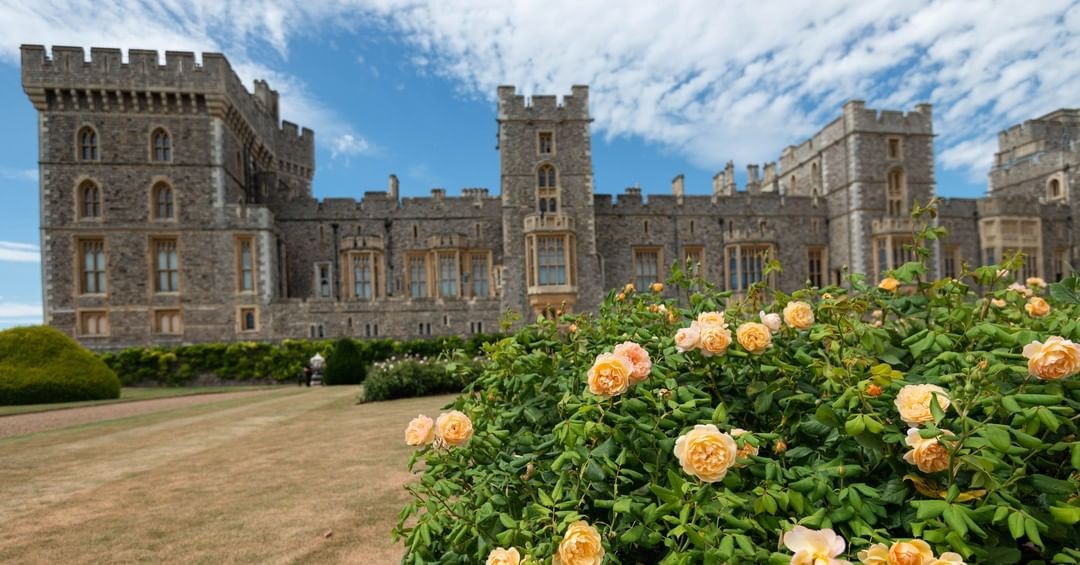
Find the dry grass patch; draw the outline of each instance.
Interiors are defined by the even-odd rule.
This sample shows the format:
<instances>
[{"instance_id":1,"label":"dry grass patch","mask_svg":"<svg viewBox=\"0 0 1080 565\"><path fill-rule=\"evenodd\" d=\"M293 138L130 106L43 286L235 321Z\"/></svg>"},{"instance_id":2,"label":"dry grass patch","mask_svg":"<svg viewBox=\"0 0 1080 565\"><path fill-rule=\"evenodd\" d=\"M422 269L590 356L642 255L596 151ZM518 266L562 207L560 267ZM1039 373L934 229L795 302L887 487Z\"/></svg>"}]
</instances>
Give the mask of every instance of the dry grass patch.
<instances>
[{"instance_id":1,"label":"dry grass patch","mask_svg":"<svg viewBox=\"0 0 1080 565\"><path fill-rule=\"evenodd\" d=\"M419 412L434 413L451 398L437 397L354 406L356 387L334 387L323 389L284 391L113 422L0 441L0 555L0 562L141 562L232 563L337 562L394 563L402 551L392 543L389 532L406 497L401 487L410 477L404 467L411 450L401 442L403 425Z\"/></svg>"}]
</instances>

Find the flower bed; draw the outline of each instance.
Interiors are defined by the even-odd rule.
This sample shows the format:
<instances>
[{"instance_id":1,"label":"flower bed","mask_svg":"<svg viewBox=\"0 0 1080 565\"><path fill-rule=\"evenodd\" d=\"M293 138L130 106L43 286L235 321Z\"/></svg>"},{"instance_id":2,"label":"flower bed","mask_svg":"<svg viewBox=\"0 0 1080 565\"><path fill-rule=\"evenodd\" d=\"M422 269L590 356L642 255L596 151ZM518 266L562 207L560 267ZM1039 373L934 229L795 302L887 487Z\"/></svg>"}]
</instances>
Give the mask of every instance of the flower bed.
<instances>
[{"instance_id":1,"label":"flower bed","mask_svg":"<svg viewBox=\"0 0 1080 565\"><path fill-rule=\"evenodd\" d=\"M1037 279L1007 289L1016 262L965 272L961 278L926 282L922 263L908 263L876 286L852 276L852 288L805 289L790 296L755 285L741 301L676 273L671 281L684 292L686 308L653 292L613 291L597 316L538 323L489 348L483 373L451 407L470 423L454 428L451 442L425 420L410 426L409 443L420 446L409 466L424 462L396 531L408 549L404 562L479 563L634 563L830 563L915 564L1080 562L1080 443L1076 437L1080 399L1080 323L1079 280L1070 279L1046 289Z\"/></svg>"}]
</instances>

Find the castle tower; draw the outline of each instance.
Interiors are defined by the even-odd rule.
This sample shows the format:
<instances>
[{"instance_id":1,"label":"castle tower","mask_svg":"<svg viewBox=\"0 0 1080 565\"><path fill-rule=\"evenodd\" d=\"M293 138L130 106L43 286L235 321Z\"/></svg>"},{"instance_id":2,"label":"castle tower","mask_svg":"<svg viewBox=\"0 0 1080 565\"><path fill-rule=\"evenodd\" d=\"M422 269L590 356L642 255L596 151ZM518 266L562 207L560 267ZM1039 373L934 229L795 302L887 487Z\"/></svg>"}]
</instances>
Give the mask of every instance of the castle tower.
<instances>
[{"instance_id":1,"label":"castle tower","mask_svg":"<svg viewBox=\"0 0 1080 565\"><path fill-rule=\"evenodd\" d=\"M534 96L528 101L510 85L498 89L499 101L498 115L503 217L504 256L506 272L518 275L504 281L503 308L529 313L542 313L549 310L589 310L597 304L603 291L594 227L594 204L587 87L575 85L560 105L555 96Z\"/></svg>"}]
</instances>

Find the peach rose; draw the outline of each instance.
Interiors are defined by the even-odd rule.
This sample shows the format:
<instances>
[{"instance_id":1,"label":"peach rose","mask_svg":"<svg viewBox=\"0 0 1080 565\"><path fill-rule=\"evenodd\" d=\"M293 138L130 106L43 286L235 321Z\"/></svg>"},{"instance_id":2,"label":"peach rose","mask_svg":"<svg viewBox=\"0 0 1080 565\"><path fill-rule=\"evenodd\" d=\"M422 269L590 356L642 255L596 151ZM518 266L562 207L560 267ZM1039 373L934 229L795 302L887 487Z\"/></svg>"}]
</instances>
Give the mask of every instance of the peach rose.
<instances>
[{"instance_id":1,"label":"peach rose","mask_svg":"<svg viewBox=\"0 0 1080 565\"><path fill-rule=\"evenodd\" d=\"M710 311L712 312L703 312L698 315L697 321L701 326L714 325L719 325L727 327L727 325L724 312Z\"/></svg>"},{"instance_id":2,"label":"peach rose","mask_svg":"<svg viewBox=\"0 0 1080 565\"><path fill-rule=\"evenodd\" d=\"M571 323L568 327L568 331L571 333L575 333L578 331L578 327L575 323Z\"/></svg>"},{"instance_id":3,"label":"peach rose","mask_svg":"<svg viewBox=\"0 0 1080 565\"><path fill-rule=\"evenodd\" d=\"M563 539L560 543L556 554L553 559L553 565L601 565L605 554L601 537L596 528L583 521L577 521L569 525Z\"/></svg>"},{"instance_id":4,"label":"peach rose","mask_svg":"<svg viewBox=\"0 0 1080 565\"><path fill-rule=\"evenodd\" d=\"M678 438L674 448L674 453L686 473L697 477L706 482L715 482L723 479L729 469L735 462L738 452L737 445L731 436L721 432L712 424L702 425L698 424L694 429Z\"/></svg>"},{"instance_id":5,"label":"peach rose","mask_svg":"<svg viewBox=\"0 0 1080 565\"><path fill-rule=\"evenodd\" d=\"M780 315L773 313L766 313L760 310L759 315L760 322L766 326L774 334L780 330L782 322Z\"/></svg>"},{"instance_id":6,"label":"peach rose","mask_svg":"<svg viewBox=\"0 0 1080 565\"><path fill-rule=\"evenodd\" d=\"M727 350L731 343L732 336L730 330L723 325L714 324L706 326L700 330L699 347L702 355L707 357L715 355L723 355Z\"/></svg>"},{"instance_id":7,"label":"peach rose","mask_svg":"<svg viewBox=\"0 0 1080 565\"><path fill-rule=\"evenodd\" d=\"M618 301L624 301L626 297L626 293L621 292L617 294L616 299Z\"/></svg>"},{"instance_id":8,"label":"peach rose","mask_svg":"<svg viewBox=\"0 0 1080 565\"><path fill-rule=\"evenodd\" d=\"M1031 375L1043 380L1057 380L1068 377L1080 371L1080 345L1074 343L1059 336L1052 336L1047 339L1045 343L1035 341L1025 346L1022 353L1028 360L1028 368Z\"/></svg>"},{"instance_id":9,"label":"peach rose","mask_svg":"<svg viewBox=\"0 0 1080 565\"><path fill-rule=\"evenodd\" d=\"M628 294L634 293L636 289L634 284L632 283L627 283L624 287L623 293Z\"/></svg>"},{"instance_id":10,"label":"peach rose","mask_svg":"<svg viewBox=\"0 0 1080 565\"><path fill-rule=\"evenodd\" d=\"M755 446L747 441L741 448L738 448L737 455L737 459L746 459L759 454L759 448ZM740 428L735 428L730 431L730 435L734 438L736 438L749 432ZM735 467L743 467L744 465L736 462Z\"/></svg>"},{"instance_id":11,"label":"peach rose","mask_svg":"<svg viewBox=\"0 0 1080 565\"><path fill-rule=\"evenodd\" d=\"M1040 318L1045 316L1050 312L1050 307L1046 300L1037 296L1032 296L1025 305L1025 309L1030 316Z\"/></svg>"},{"instance_id":12,"label":"peach rose","mask_svg":"<svg viewBox=\"0 0 1080 565\"><path fill-rule=\"evenodd\" d=\"M654 282L650 287L653 292L655 293L659 293L663 291L664 289L664 284L661 282Z\"/></svg>"},{"instance_id":13,"label":"peach rose","mask_svg":"<svg viewBox=\"0 0 1080 565\"><path fill-rule=\"evenodd\" d=\"M766 350L771 344L772 336L771 332L767 326L761 323L753 322L747 322L740 325L736 331L736 338L739 344L747 351L751 353L760 353Z\"/></svg>"},{"instance_id":14,"label":"peach rose","mask_svg":"<svg viewBox=\"0 0 1080 565\"><path fill-rule=\"evenodd\" d=\"M486 561L486 565L519 565L521 561L520 554L516 548L504 549L506 548L498 547L491 551Z\"/></svg>"},{"instance_id":15,"label":"peach rose","mask_svg":"<svg viewBox=\"0 0 1080 565\"><path fill-rule=\"evenodd\" d=\"M677 350L681 353L697 348L699 344L700 335L698 323L694 322L688 327L679 329L676 333L674 339Z\"/></svg>"},{"instance_id":16,"label":"peach rose","mask_svg":"<svg viewBox=\"0 0 1080 565\"><path fill-rule=\"evenodd\" d=\"M994 307L999 308L1003 308L1007 305L1006 304L1005 300L996 298L995 298L991 300L991 303Z\"/></svg>"},{"instance_id":17,"label":"peach rose","mask_svg":"<svg viewBox=\"0 0 1080 565\"><path fill-rule=\"evenodd\" d=\"M878 320L883 319L884 314L882 310L878 309L877 309L873 311L872 310L871 317L874 319Z\"/></svg>"},{"instance_id":18,"label":"peach rose","mask_svg":"<svg viewBox=\"0 0 1080 565\"><path fill-rule=\"evenodd\" d=\"M1033 293L1032 290L1023 285L1019 283L1014 282L1007 287L1007 290L1016 292L1026 297L1030 297Z\"/></svg>"},{"instance_id":19,"label":"peach rose","mask_svg":"<svg viewBox=\"0 0 1080 565\"><path fill-rule=\"evenodd\" d=\"M419 415L410 421L405 431L405 441L407 445L414 446L426 445L430 443L434 440L434 423L432 419L424 415Z\"/></svg>"},{"instance_id":20,"label":"peach rose","mask_svg":"<svg viewBox=\"0 0 1080 565\"><path fill-rule=\"evenodd\" d=\"M469 417L462 412L454 410L440 415L436 421L435 427L437 436L448 446L460 446L467 442L473 435L473 425Z\"/></svg>"},{"instance_id":21,"label":"peach rose","mask_svg":"<svg viewBox=\"0 0 1080 565\"><path fill-rule=\"evenodd\" d=\"M1040 277L1030 277L1026 279L1025 283L1028 287L1041 289L1046 287L1047 285L1044 279Z\"/></svg>"},{"instance_id":22,"label":"peach rose","mask_svg":"<svg viewBox=\"0 0 1080 565\"><path fill-rule=\"evenodd\" d=\"M812 308L808 303L800 301L793 301L788 303L783 310L783 316L785 323L789 326L799 330L805 330L812 326L814 322L814 314Z\"/></svg>"},{"instance_id":23,"label":"peach rose","mask_svg":"<svg viewBox=\"0 0 1080 565\"><path fill-rule=\"evenodd\" d=\"M933 552L929 545L923 540L914 539L908 542L896 542L891 547L887 547L883 544L874 544L869 549L858 552L858 557L862 563L870 565L930 565L934 559Z\"/></svg>"},{"instance_id":24,"label":"peach rose","mask_svg":"<svg viewBox=\"0 0 1080 565\"><path fill-rule=\"evenodd\" d=\"M614 347L613 353L624 357L629 361L632 368L630 379L630 384L636 384L646 379L649 375L651 370L652 364L648 351L638 344L633 342L627 341Z\"/></svg>"},{"instance_id":25,"label":"peach rose","mask_svg":"<svg viewBox=\"0 0 1080 565\"><path fill-rule=\"evenodd\" d=\"M603 353L598 355L593 365L589 370L587 375L588 387L591 392L599 396L610 397L622 394L628 389L633 368L630 361L624 356L611 353Z\"/></svg>"},{"instance_id":26,"label":"peach rose","mask_svg":"<svg viewBox=\"0 0 1080 565\"><path fill-rule=\"evenodd\" d=\"M910 428L907 434L906 443L912 449L904 454L903 458L906 462L917 466L919 470L925 473L934 473L948 469L950 455L948 449L935 438L926 439L920 436L918 428ZM951 435L948 431L943 433Z\"/></svg>"},{"instance_id":27,"label":"peach rose","mask_svg":"<svg viewBox=\"0 0 1080 565\"><path fill-rule=\"evenodd\" d=\"M945 390L939 386L931 384L905 385L899 392L894 402L900 414L902 420L910 426L914 426L933 421L933 416L930 409L931 398L936 394L939 407L944 411L948 409L950 402L949 398Z\"/></svg>"},{"instance_id":28,"label":"peach rose","mask_svg":"<svg viewBox=\"0 0 1080 565\"><path fill-rule=\"evenodd\" d=\"M930 565L966 565L961 555L954 552L945 552L933 561L932 561Z\"/></svg>"},{"instance_id":29,"label":"peach rose","mask_svg":"<svg viewBox=\"0 0 1080 565\"><path fill-rule=\"evenodd\" d=\"M878 288L887 292L895 292L899 286L899 281L893 277L889 276L881 280L878 286Z\"/></svg>"},{"instance_id":30,"label":"peach rose","mask_svg":"<svg viewBox=\"0 0 1080 565\"><path fill-rule=\"evenodd\" d=\"M836 558L844 552L846 544L844 539L835 533L832 529L813 530L797 524L792 530L783 534L782 539L784 545L794 553L790 562L793 565L850 565L849 561Z\"/></svg>"}]
</instances>

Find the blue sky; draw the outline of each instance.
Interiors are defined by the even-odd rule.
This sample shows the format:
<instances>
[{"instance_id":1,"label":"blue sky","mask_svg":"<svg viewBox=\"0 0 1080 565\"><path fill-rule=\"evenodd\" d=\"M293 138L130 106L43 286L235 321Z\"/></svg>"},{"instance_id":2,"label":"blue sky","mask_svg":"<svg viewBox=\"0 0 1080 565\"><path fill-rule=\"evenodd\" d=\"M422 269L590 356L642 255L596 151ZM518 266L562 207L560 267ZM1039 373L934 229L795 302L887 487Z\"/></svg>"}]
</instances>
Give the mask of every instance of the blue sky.
<instances>
[{"instance_id":1,"label":"blue sky","mask_svg":"<svg viewBox=\"0 0 1080 565\"><path fill-rule=\"evenodd\" d=\"M888 2L837 0L739 3L692 0L630 9L616 1L495 2L491 0L343 0L339 2L178 0L99 3L0 0L0 106L5 125L0 141L0 327L40 320L36 114L20 88L17 45L27 43L225 52L246 83L265 77L282 95L282 117L317 131L316 196L360 196L364 190L382 190L390 173L398 174L404 195L426 194L431 188L498 187L494 94L497 84L515 84L525 93L568 94L571 83L589 84L594 125L593 154L597 192L615 193L637 183L647 192L668 192L674 175L685 173L688 193L709 193L711 176L731 159L742 177L746 164L775 160L786 145L799 142L837 116L845 99L862 98L872 107L909 110L922 100L934 103L938 192L945 196L980 196L999 129L1060 107L1080 105L1080 4L1066 1Z\"/></svg>"}]
</instances>

